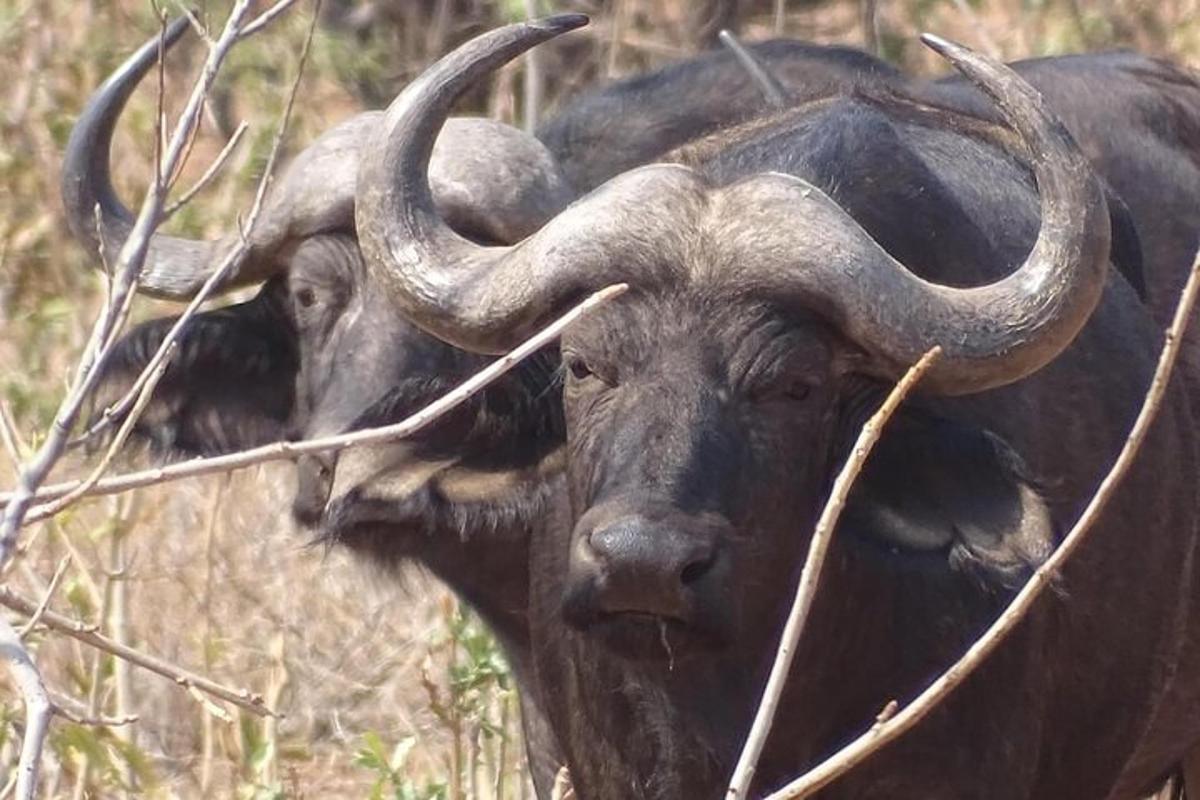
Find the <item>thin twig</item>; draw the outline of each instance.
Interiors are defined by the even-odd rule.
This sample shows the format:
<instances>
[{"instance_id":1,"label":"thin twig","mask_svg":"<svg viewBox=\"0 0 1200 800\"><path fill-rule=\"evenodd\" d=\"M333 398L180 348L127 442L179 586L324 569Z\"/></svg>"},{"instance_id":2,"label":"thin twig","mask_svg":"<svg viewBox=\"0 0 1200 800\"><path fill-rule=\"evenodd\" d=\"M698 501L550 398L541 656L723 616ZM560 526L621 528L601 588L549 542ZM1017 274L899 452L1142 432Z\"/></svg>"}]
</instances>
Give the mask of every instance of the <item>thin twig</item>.
<instances>
[{"instance_id":1,"label":"thin twig","mask_svg":"<svg viewBox=\"0 0 1200 800\"><path fill-rule=\"evenodd\" d=\"M26 623L18 631L18 638L24 640L34 629L47 609L66 569L71 562L71 558L69 554L60 560L36 610Z\"/></svg>"},{"instance_id":2,"label":"thin twig","mask_svg":"<svg viewBox=\"0 0 1200 800\"><path fill-rule=\"evenodd\" d=\"M471 377L450 392L400 422L381 427L364 429L344 434L302 441L282 441L227 455L194 459L161 467L104 478L86 492L86 496L110 495L178 479L225 472L270 461L295 459L302 455L326 452L336 452L352 447L392 441L415 433L464 402L538 350L555 340L564 329L598 306L627 290L627 284L615 284L593 294L510 352ZM44 487L35 495L39 501L51 500L77 488L79 480ZM15 493L0 495L0 503L11 501Z\"/></svg>"},{"instance_id":3,"label":"thin twig","mask_svg":"<svg viewBox=\"0 0 1200 800\"><path fill-rule=\"evenodd\" d=\"M98 633L95 626L72 619L52 611L45 611L41 622L48 628L64 634L167 678L186 690L199 691L235 705L259 716L277 716L276 712L267 706L260 696L243 689L231 689L203 676L189 671L163 659L133 649ZM33 614L36 610L37 604L6 587L0 586L0 604L23 614ZM0 626L0 645L4 629Z\"/></svg>"},{"instance_id":4,"label":"thin twig","mask_svg":"<svg viewBox=\"0 0 1200 800\"><path fill-rule=\"evenodd\" d=\"M52 709L53 713L77 724L86 726L115 727L128 725L139 720L138 715L124 715L113 717L87 714L78 701L62 697L53 697L52 702Z\"/></svg>"},{"instance_id":5,"label":"thin twig","mask_svg":"<svg viewBox=\"0 0 1200 800\"><path fill-rule=\"evenodd\" d=\"M942 348L935 346L921 357L905 374L888 395L881 406L863 426L846 461L835 480L829 497L817 521L791 609L781 636L775 659L757 712L726 794L727 800L747 798L759 757L769 735L778 705L791 668L796 646L803 631L819 585L820 576L832 537L850 491L887 423L913 388L940 357Z\"/></svg>"},{"instance_id":6,"label":"thin twig","mask_svg":"<svg viewBox=\"0 0 1200 800\"><path fill-rule=\"evenodd\" d=\"M239 38L243 39L253 35L268 25L275 19L289 9L297 0L279 0L275 4L245 25L239 32Z\"/></svg>"},{"instance_id":7,"label":"thin twig","mask_svg":"<svg viewBox=\"0 0 1200 800\"><path fill-rule=\"evenodd\" d=\"M50 502L34 508L26 516L25 525L51 517L78 500L101 479L128 438L149 401L153 392L166 370L170 353L174 351L175 343L172 342L167 350L167 356L157 364L152 365L152 369L138 394L133 408L124 420L100 461L74 490Z\"/></svg>"},{"instance_id":8,"label":"thin twig","mask_svg":"<svg viewBox=\"0 0 1200 800\"><path fill-rule=\"evenodd\" d=\"M18 686L24 702L26 722L18 768L15 797L19 800L33 800L36 791L38 771L42 748L52 713L52 706L37 668L16 632L4 617L0 615L0 660L6 661L13 679ZM36 604L30 603L31 609L36 609Z\"/></svg>"},{"instance_id":9,"label":"thin twig","mask_svg":"<svg viewBox=\"0 0 1200 800\"><path fill-rule=\"evenodd\" d=\"M1159 409L1170 379L1182 341L1200 290L1200 256L1198 252L1171 324L1164 335L1164 344L1151 382L1140 410L1121 451L1080 517L1054 553L1041 565L1000 616L971 646L961 658L892 718L876 725L820 764L770 796L766 800L784 800L807 797L850 770L876 751L916 725L980 665L996 649L1027 614L1046 587L1081 544L1098 519L1132 464Z\"/></svg>"},{"instance_id":10,"label":"thin twig","mask_svg":"<svg viewBox=\"0 0 1200 800\"><path fill-rule=\"evenodd\" d=\"M609 79L617 77L618 58L622 41L626 20L628 0L615 0L611 18L610 40L605 74Z\"/></svg>"},{"instance_id":11,"label":"thin twig","mask_svg":"<svg viewBox=\"0 0 1200 800\"><path fill-rule=\"evenodd\" d=\"M861 14L862 20L864 49L869 53L876 56L880 55L879 38L878 0L861 0Z\"/></svg>"},{"instance_id":12,"label":"thin twig","mask_svg":"<svg viewBox=\"0 0 1200 800\"><path fill-rule=\"evenodd\" d=\"M235 149L248 129L248 123L243 121L238 126L228 141L201 177L176 201L167 206L163 213L164 220L169 218L186 205L215 178Z\"/></svg>"}]
</instances>

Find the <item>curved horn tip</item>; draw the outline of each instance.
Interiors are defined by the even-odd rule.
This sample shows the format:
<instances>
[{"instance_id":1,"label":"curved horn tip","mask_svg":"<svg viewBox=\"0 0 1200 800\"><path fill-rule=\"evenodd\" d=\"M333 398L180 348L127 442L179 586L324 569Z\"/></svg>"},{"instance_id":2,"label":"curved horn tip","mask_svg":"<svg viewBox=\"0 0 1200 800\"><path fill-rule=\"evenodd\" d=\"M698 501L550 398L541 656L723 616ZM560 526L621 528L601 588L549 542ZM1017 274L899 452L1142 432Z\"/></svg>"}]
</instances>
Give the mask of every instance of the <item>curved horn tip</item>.
<instances>
[{"instance_id":1,"label":"curved horn tip","mask_svg":"<svg viewBox=\"0 0 1200 800\"><path fill-rule=\"evenodd\" d=\"M965 56L975 55L974 51L959 43L944 38L932 33L927 32L920 34L920 41L939 55L953 62Z\"/></svg>"},{"instance_id":2,"label":"curved horn tip","mask_svg":"<svg viewBox=\"0 0 1200 800\"><path fill-rule=\"evenodd\" d=\"M590 22L589 16L581 13L565 13L531 20L525 24L529 26L546 30L556 35L585 26Z\"/></svg>"},{"instance_id":3,"label":"curved horn tip","mask_svg":"<svg viewBox=\"0 0 1200 800\"><path fill-rule=\"evenodd\" d=\"M718 39L727 46L738 43L734 35L728 28L722 28L718 33Z\"/></svg>"},{"instance_id":4,"label":"curved horn tip","mask_svg":"<svg viewBox=\"0 0 1200 800\"><path fill-rule=\"evenodd\" d=\"M974 81L979 82L983 73L1021 80L998 59L984 53L979 52L963 44L927 32L920 35L921 42L946 60L958 71Z\"/></svg>"}]
</instances>

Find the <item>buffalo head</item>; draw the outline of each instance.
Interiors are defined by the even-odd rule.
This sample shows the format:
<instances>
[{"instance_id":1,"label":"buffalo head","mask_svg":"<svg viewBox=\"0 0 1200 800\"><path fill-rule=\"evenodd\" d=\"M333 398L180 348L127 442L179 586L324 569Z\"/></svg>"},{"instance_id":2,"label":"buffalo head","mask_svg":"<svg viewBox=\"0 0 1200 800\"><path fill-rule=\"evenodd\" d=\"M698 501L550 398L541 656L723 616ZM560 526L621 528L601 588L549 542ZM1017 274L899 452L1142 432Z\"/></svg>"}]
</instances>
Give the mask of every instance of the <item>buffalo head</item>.
<instances>
[{"instance_id":1,"label":"buffalo head","mask_svg":"<svg viewBox=\"0 0 1200 800\"><path fill-rule=\"evenodd\" d=\"M138 429L162 450L187 454L225 452L279 439L325 435L400 419L482 367L487 360L447 345L403 320L365 271L353 230L355 169L361 142L382 116L370 111L339 124L297 155L272 192L257 224L248 233L249 253L220 289L263 283L253 299L196 316ZM502 493L520 481L514 475L539 463L537 427L555 428L554 419L540 420L532 404L549 388L552 366L543 357L415 442L346 454L340 459L313 458L302 461L295 511L303 523L325 523L339 537L352 520L385 522L389 516L365 508L389 503L398 519L406 502L417 516L435 501L485 504L492 492ZM551 157L534 139L498 122L457 118L438 139L433 181L437 206L460 234L488 244L517 240L564 206L570 194ZM112 190L108 151L121 108L156 57L157 42L148 42L97 91L74 128L65 158L63 191L72 231L92 251L113 260L129 231L131 215ZM139 292L179 300L191 298L240 237L236 231L215 241L197 241L156 233L140 278ZM100 403L115 399L148 360L173 321L168 319L143 324L122 342L107 373ZM408 556L402 542L392 539L376 555ZM173 45L187 30L186 20L170 26L166 42Z\"/></svg>"},{"instance_id":2,"label":"buffalo head","mask_svg":"<svg viewBox=\"0 0 1200 800\"><path fill-rule=\"evenodd\" d=\"M252 299L199 314L190 323L136 430L168 455L216 454L286 438L308 438L399 421L479 370L490 359L448 345L407 322L364 266L352 225L357 163L363 141L383 116L369 111L337 125L298 154L274 185L258 222L248 231L249 253L220 289L263 284ZM498 634L520 679L527 651L527 528L547 500L550 472L562 437L555 354L543 352L412 440L300 460L293 515L326 542L344 544L386 567L414 561L436 574L473 605ZM551 155L533 138L489 119L455 119L437 139L431 168L434 204L458 234L484 245L517 241L566 205L570 193ZM94 95L75 126L65 156L62 191L72 231L92 254L114 260L131 227L132 216L117 197L110 179L109 148L121 109L158 54L157 36L120 67ZM137 289L172 301L192 298L242 234L235 231L209 242L155 233ZM101 409L121 396L150 359L175 320L157 319L139 326L122 339L108 365L96 400ZM551 746L538 732L531 743L535 780L547 785L558 765ZM172 23L165 38L171 46L186 32L187 21ZM526 705L526 725L538 726L537 715Z\"/></svg>"},{"instance_id":3,"label":"buffalo head","mask_svg":"<svg viewBox=\"0 0 1200 800\"><path fill-rule=\"evenodd\" d=\"M569 488L573 516L567 613L579 625L602 623L633 629L667 623L706 638L729 641L737 618L753 625L763 609L738 609L737 587L748 581L779 586L795 566L777 553L798 547L795 525L810 518L837 457L835 443L855 381L892 376L937 342L947 351L926 384L941 395L971 394L1018 380L1054 358L1074 337L1097 303L1108 267L1108 220L1102 191L1082 156L1033 91L1002 68L948 44L936 45L995 98L1028 145L1041 195L1042 230L1023 264L1007 278L976 288L954 288L923 281L894 259L822 189L800 178L771 172L722 183L703 171L675 165L645 167L623 174L576 203L515 247L479 248L447 227L433 206L426 172L431 140L457 92L539 39L535 26L506 28L479 39L429 70L392 104L361 161L356 216L367 265L411 319L449 342L479 352L498 352L532 331L556 308L605 282L628 281L636 290L563 337Z\"/></svg>"}]
</instances>

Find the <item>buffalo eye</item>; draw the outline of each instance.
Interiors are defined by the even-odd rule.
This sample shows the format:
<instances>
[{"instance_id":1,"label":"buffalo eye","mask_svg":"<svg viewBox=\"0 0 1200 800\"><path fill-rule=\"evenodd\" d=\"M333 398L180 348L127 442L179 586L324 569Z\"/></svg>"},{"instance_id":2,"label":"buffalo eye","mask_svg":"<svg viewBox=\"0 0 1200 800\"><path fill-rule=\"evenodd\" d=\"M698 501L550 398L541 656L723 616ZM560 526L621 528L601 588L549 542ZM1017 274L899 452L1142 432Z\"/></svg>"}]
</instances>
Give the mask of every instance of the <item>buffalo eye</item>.
<instances>
[{"instance_id":1,"label":"buffalo eye","mask_svg":"<svg viewBox=\"0 0 1200 800\"><path fill-rule=\"evenodd\" d=\"M583 359L576 357L572 357L568 359L568 367L573 377L578 380L583 380L594 375L588 365Z\"/></svg>"},{"instance_id":2,"label":"buffalo eye","mask_svg":"<svg viewBox=\"0 0 1200 800\"><path fill-rule=\"evenodd\" d=\"M305 287L298 290L295 295L298 305L302 308L310 308L317 303L317 297L316 292L311 288Z\"/></svg>"},{"instance_id":3,"label":"buffalo eye","mask_svg":"<svg viewBox=\"0 0 1200 800\"><path fill-rule=\"evenodd\" d=\"M770 385L763 386L751 392L751 400L756 403L801 403L807 400L812 393L813 386L810 382L798 379L789 379Z\"/></svg>"},{"instance_id":4,"label":"buffalo eye","mask_svg":"<svg viewBox=\"0 0 1200 800\"><path fill-rule=\"evenodd\" d=\"M595 380L612 387L614 382L594 369L585 359L575 353L565 353L563 357L566 368L574 380L581 382Z\"/></svg>"}]
</instances>

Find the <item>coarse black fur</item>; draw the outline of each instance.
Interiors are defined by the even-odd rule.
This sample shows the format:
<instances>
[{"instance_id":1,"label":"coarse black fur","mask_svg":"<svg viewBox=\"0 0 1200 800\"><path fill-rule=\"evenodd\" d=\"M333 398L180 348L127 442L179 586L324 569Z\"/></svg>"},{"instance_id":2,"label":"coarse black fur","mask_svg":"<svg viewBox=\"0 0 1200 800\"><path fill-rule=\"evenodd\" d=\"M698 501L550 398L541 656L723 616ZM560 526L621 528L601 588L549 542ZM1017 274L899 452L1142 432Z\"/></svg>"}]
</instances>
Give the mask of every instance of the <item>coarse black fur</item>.
<instances>
[{"instance_id":1,"label":"coarse black fur","mask_svg":"<svg viewBox=\"0 0 1200 800\"><path fill-rule=\"evenodd\" d=\"M642 75L619 81L576 97L540 126L536 134L557 157L572 184L580 191L589 191L610 178L633 167L655 161L674 148L705 134L761 116L770 105L730 51L716 50ZM861 86L903 81L896 68L862 51L847 47L818 45L779 38L747 46L792 91L796 100L831 96Z\"/></svg>"}]
</instances>

